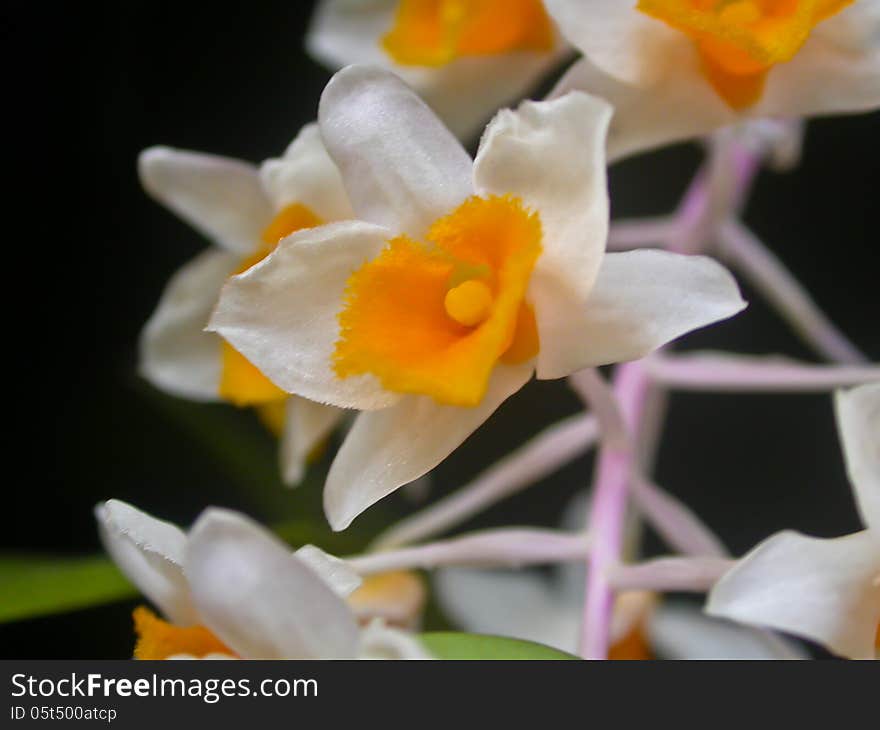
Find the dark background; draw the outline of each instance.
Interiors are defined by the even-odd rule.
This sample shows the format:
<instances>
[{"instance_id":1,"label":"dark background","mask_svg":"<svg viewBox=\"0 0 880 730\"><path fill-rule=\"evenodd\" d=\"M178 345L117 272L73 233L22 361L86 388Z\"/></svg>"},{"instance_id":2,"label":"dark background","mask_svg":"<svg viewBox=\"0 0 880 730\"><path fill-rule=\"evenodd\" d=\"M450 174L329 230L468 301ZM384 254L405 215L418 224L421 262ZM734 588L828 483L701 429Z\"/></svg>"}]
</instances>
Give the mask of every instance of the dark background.
<instances>
[{"instance_id":1,"label":"dark background","mask_svg":"<svg viewBox=\"0 0 880 730\"><path fill-rule=\"evenodd\" d=\"M302 125L312 120L329 73L302 52L311 2L252 2L229 14L216 5L146 1L39 4L6 0L2 27L4 152L5 313L7 424L1 549L73 555L99 550L90 508L100 500L117 496L162 517L187 524L209 503L239 508L265 521L316 515L325 460L315 467L309 483L295 493L283 492L274 475L274 446L249 414L221 406L193 406L157 394L135 376L136 338L170 274L207 244L141 192L135 173L136 154L157 142L257 161L280 153ZM827 537L858 528L827 396L675 395L657 466L658 481L688 502L738 553L783 526ZM876 114L811 122L801 168L790 174L762 173L745 217L774 249L860 348L878 358L876 220L880 116ZM10 657L103 658L131 656L130 603L0 626L0 656ZM447 493L543 426L577 409L577 402L562 382L532 384L501 408L493 420L434 472L435 494ZM627 161L610 172L614 216L664 213L673 207L701 157L694 144ZM738 318L687 338L682 347L812 356L746 286L750 308ZM590 483L589 458L565 468L546 483L509 500L473 524L554 524L570 495ZM347 551L411 506L397 493L356 523L351 536L332 537L324 526L312 529L319 544Z\"/></svg>"}]
</instances>

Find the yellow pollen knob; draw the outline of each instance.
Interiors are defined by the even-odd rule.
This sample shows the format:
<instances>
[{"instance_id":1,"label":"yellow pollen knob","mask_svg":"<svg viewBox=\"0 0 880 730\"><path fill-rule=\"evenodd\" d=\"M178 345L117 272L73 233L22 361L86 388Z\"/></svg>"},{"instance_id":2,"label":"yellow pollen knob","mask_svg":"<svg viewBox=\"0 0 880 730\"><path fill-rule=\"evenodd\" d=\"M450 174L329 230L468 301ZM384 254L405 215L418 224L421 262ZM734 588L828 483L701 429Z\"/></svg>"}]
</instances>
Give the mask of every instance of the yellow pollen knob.
<instances>
[{"instance_id":1,"label":"yellow pollen knob","mask_svg":"<svg viewBox=\"0 0 880 730\"><path fill-rule=\"evenodd\" d=\"M477 325L486 320L491 311L493 300L492 293L488 285L478 280L469 280L447 291L444 303L447 314L454 320L463 326L472 327Z\"/></svg>"}]
</instances>

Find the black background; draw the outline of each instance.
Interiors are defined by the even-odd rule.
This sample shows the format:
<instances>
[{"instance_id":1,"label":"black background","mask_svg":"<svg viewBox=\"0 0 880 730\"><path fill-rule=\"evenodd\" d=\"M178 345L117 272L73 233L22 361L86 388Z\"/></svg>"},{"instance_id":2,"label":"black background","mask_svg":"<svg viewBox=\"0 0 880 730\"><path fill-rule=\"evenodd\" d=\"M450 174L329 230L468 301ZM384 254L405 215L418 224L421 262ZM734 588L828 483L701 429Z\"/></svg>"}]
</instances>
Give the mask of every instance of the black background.
<instances>
[{"instance_id":1,"label":"black background","mask_svg":"<svg viewBox=\"0 0 880 730\"><path fill-rule=\"evenodd\" d=\"M280 491L268 460L259 472L239 463L204 424L270 458L274 447L249 415L221 407L189 406L153 393L135 374L137 336L170 274L207 244L142 193L134 171L140 149L160 143L258 161L279 154L302 125L314 118L317 99L330 73L304 55L303 39L311 2L251 2L229 13L216 4L149 2L36 3L6 0L2 28L4 156L4 332L7 405L2 550L81 554L99 549L90 508L99 500L119 496L157 515L186 524L208 503L240 508L263 520L315 512L323 463L316 466L311 482L293 495ZM738 553L783 526L827 537L858 528L827 396L713 396L675 395L658 462L657 479L705 518ZM809 126L802 167L790 174L762 173L745 217L860 347L875 360L880 354L877 297L878 114L814 121ZM5 657L126 657L131 652L130 603L0 627L0 654ZM544 425L578 409L564 383L532 383L435 472L435 494L448 492ZM610 172L614 216L664 213L673 207L701 156L691 144L625 162ZM736 319L687 338L682 347L813 357L746 286L750 308ZM570 495L590 483L590 459L583 459L471 524L554 524ZM412 509L403 496L394 495L363 520L365 534L392 515Z\"/></svg>"}]
</instances>

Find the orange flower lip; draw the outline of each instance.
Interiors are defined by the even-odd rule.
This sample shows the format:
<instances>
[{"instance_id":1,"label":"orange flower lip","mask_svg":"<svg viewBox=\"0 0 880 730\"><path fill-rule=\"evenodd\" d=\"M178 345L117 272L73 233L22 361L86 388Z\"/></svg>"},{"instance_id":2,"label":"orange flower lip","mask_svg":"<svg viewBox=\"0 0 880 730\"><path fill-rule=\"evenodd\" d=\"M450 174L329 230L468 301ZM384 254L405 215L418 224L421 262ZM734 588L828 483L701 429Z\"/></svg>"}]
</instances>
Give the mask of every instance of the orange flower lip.
<instances>
[{"instance_id":1,"label":"orange flower lip","mask_svg":"<svg viewBox=\"0 0 880 730\"><path fill-rule=\"evenodd\" d=\"M345 306L339 317L341 332L334 355L334 369L339 378L368 373L376 375L386 389L395 392L428 395L441 404L471 406L481 402L494 366L508 351L519 363L535 355L538 348L536 328L519 322L532 314L524 300L532 270L541 250L541 224L537 213L527 211L517 197L471 197L451 214L436 221L427 234L428 246L403 236L391 240L381 254L353 274L348 281Z\"/></svg>"},{"instance_id":2,"label":"orange flower lip","mask_svg":"<svg viewBox=\"0 0 880 730\"><path fill-rule=\"evenodd\" d=\"M442 66L460 57L493 55L516 51L546 52L554 47L554 34L552 24L540 0L401 0L398 5L393 28L382 39L382 47L395 61L403 65Z\"/></svg>"},{"instance_id":3,"label":"orange flower lip","mask_svg":"<svg viewBox=\"0 0 880 730\"><path fill-rule=\"evenodd\" d=\"M732 107L739 109L755 103L762 94L767 72L775 65L789 61L797 54L817 24L850 4L854 0L639 0L639 10L681 31L693 39L700 55L705 75L716 90Z\"/></svg>"}]
</instances>

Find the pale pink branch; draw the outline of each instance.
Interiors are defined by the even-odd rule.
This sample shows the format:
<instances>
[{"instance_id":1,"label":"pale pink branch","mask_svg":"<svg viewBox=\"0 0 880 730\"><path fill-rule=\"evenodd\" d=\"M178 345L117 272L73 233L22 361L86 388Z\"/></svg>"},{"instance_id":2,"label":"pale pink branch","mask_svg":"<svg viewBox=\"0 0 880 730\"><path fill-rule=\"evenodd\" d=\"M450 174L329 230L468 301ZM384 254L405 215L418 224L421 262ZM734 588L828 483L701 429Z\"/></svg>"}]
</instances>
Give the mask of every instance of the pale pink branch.
<instances>
[{"instance_id":1,"label":"pale pink branch","mask_svg":"<svg viewBox=\"0 0 880 730\"><path fill-rule=\"evenodd\" d=\"M640 475L634 475L630 486L632 499L643 515L670 547L687 555L726 558L729 554L720 539L687 506L665 491Z\"/></svg>"},{"instance_id":2,"label":"pale pink branch","mask_svg":"<svg viewBox=\"0 0 880 730\"><path fill-rule=\"evenodd\" d=\"M607 579L616 590L648 590L660 592L674 591L707 592L735 564L734 560L715 557L667 557L647 561L639 564L627 565L617 564L606 569Z\"/></svg>"},{"instance_id":3,"label":"pale pink branch","mask_svg":"<svg viewBox=\"0 0 880 730\"><path fill-rule=\"evenodd\" d=\"M528 565L549 564L579 560L583 560L590 548L590 539L586 533L569 533L550 530L519 528L507 528L485 531L424 545L351 557L346 559L348 566L358 574L366 575L404 569L430 569L442 566L497 567L515 568Z\"/></svg>"},{"instance_id":4,"label":"pale pink branch","mask_svg":"<svg viewBox=\"0 0 880 730\"><path fill-rule=\"evenodd\" d=\"M481 473L474 481L423 510L399 522L381 535L373 544L373 549L386 549L414 543L430 538L454 528L494 504L534 484L585 453L595 444L598 432L597 421L593 415L581 413L548 427L524 445Z\"/></svg>"},{"instance_id":5,"label":"pale pink branch","mask_svg":"<svg viewBox=\"0 0 880 730\"><path fill-rule=\"evenodd\" d=\"M809 294L772 252L740 221L730 220L722 225L719 232L720 254L762 293L799 335L818 352L831 361L853 364L866 363L868 358L855 347L818 306Z\"/></svg>"},{"instance_id":6,"label":"pale pink branch","mask_svg":"<svg viewBox=\"0 0 880 730\"><path fill-rule=\"evenodd\" d=\"M658 355L649 359L645 366L653 379L664 386L681 390L737 392L824 392L880 380L880 367L869 365L820 365L800 363L786 358L736 355L715 353L699 353L684 355Z\"/></svg>"}]
</instances>

